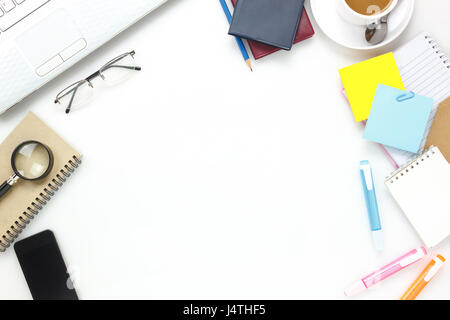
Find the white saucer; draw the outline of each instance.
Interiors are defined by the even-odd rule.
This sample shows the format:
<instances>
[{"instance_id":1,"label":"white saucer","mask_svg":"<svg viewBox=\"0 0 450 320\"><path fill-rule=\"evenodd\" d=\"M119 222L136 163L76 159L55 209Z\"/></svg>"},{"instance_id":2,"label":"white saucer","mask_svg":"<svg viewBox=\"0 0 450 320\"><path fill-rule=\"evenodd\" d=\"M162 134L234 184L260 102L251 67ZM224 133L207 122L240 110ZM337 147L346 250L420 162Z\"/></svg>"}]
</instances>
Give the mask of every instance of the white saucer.
<instances>
[{"instance_id":1,"label":"white saucer","mask_svg":"<svg viewBox=\"0 0 450 320\"><path fill-rule=\"evenodd\" d=\"M342 0L311 0L311 7L313 15L317 23L324 33L331 39L337 43L348 48L362 50L368 50L378 48L387 45L396 39L405 30L411 19L414 9L415 0L400 0L397 6L392 12L389 17L388 24L388 35L384 41L377 45L371 45L367 43L364 36L366 27L362 26L354 25L346 22L337 11L337 2Z\"/></svg>"}]
</instances>

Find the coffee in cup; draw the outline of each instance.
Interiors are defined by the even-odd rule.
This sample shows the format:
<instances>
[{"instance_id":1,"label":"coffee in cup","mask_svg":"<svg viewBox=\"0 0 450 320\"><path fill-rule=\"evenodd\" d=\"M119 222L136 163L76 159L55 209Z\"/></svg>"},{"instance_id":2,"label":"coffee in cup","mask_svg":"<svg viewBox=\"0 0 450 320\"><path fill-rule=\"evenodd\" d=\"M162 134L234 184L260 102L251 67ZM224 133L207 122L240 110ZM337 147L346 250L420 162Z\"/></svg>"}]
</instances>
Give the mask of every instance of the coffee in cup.
<instances>
[{"instance_id":1,"label":"coffee in cup","mask_svg":"<svg viewBox=\"0 0 450 320\"><path fill-rule=\"evenodd\" d=\"M353 24L362 25L368 25L374 22L378 21L384 16L390 13L398 4L399 0L336 0L338 3L338 11L342 18L343 18L348 22Z\"/></svg>"},{"instance_id":2,"label":"coffee in cup","mask_svg":"<svg viewBox=\"0 0 450 320\"><path fill-rule=\"evenodd\" d=\"M370 16L382 13L384 11L389 8L393 1L391 0L344 0L351 9L359 14L366 15Z\"/></svg>"}]
</instances>

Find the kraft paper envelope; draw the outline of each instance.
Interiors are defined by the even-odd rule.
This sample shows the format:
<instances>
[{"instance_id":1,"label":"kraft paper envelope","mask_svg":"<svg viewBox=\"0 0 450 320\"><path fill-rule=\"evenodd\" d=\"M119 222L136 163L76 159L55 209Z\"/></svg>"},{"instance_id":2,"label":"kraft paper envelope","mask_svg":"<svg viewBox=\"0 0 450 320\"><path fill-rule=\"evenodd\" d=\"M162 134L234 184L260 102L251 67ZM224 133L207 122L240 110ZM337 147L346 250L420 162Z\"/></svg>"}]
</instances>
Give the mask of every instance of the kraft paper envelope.
<instances>
[{"instance_id":1,"label":"kraft paper envelope","mask_svg":"<svg viewBox=\"0 0 450 320\"><path fill-rule=\"evenodd\" d=\"M439 105L439 106L434 120L426 143L426 149L432 145L439 147L440 150L448 162L450 162L450 96Z\"/></svg>"}]
</instances>

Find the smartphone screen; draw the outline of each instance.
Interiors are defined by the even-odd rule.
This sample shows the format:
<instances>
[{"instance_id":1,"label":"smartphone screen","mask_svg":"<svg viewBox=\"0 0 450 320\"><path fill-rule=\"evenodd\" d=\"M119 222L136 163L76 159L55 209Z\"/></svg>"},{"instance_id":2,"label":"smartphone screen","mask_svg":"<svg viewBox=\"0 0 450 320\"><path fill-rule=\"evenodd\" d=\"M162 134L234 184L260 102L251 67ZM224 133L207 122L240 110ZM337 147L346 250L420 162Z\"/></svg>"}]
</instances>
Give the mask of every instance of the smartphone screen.
<instances>
[{"instance_id":1,"label":"smartphone screen","mask_svg":"<svg viewBox=\"0 0 450 320\"><path fill-rule=\"evenodd\" d=\"M74 289L65 264L54 235L50 230L47 230L15 243L14 248L24 275L34 300L79 300Z\"/></svg>"}]
</instances>

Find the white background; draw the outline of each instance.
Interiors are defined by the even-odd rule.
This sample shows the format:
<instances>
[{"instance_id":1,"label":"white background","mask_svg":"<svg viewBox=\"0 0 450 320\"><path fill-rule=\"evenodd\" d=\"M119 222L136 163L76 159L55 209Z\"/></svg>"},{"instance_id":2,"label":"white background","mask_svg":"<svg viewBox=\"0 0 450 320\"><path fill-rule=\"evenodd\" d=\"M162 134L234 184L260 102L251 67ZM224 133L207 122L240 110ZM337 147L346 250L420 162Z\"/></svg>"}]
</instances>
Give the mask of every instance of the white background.
<instances>
[{"instance_id":1,"label":"white background","mask_svg":"<svg viewBox=\"0 0 450 320\"><path fill-rule=\"evenodd\" d=\"M320 31L306 2L316 33L313 38L294 46L292 52L279 52L254 63L254 73L248 70L232 37L227 35L228 26L218 0L172 0L121 35L0 117L0 138L4 139L29 110L33 111L84 154L84 164L20 237L20 239L49 228L54 232L82 299L118 298L205 299L341 299L347 285L422 243L384 186L384 177L394 169L376 145L362 139L363 128L352 119L350 109L339 93L341 87L338 69L396 48L423 30L430 31L446 52L450 52L449 21L450 2L446 0L418 0L412 22L401 38L392 46L373 52L359 52L337 46ZM136 50L136 60L144 68L127 82L113 88L104 88L97 80L96 97L87 107L68 116L53 104L54 97L63 87L88 75L112 57L132 49ZM373 248L359 172L359 160L368 159L372 162L387 250L378 255ZM0 259L0 299L31 299L30 293L13 250L9 249ZM361 299L398 299L429 261L430 257L412 266L357 297ZM421 295L421 299L450 299L450 266L446 266ZM435 252L450 256L450 244L447 240Z\"/></svg>"}]
</instances>

